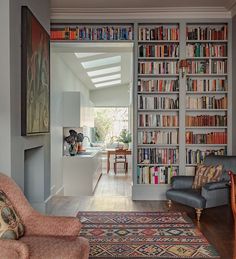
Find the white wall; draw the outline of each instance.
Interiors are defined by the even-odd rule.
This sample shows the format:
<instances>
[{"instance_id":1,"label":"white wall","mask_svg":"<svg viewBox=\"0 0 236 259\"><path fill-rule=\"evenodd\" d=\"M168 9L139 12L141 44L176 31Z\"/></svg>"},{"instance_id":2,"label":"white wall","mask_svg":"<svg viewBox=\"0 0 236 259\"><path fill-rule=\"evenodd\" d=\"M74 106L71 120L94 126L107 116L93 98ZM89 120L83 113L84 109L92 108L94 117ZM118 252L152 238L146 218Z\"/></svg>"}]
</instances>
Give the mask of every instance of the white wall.
<instances>
[{"instance_id":1,"label":"white wall","mask_svg":"<svg viewBox=\"0 0 236 259\"><path fill-rule=\"evenodd\" d=\"M93 102L95 107L114 107L129 106L130 102L130 95L129 90L130 92L130 86L128 85L124 85L120 86L116 86L107 88L102 88L95 90L90 91L90 97L92 102Z\"/></svg>"},{"instance_id":2,"label":"white wall","mask_svg":"<svg viewBox=\"0 0 236 259\"><path fill-rule=\"evenodd\" d=\"M89 91L81 82L72 72L69 68L63 61L58 53L53 52L53 45L52 43L51 54L51 144L52 148L51 153L51 184L52 194L54 194L61 190L63 186L62 162L63 146L62 114L63 114L62 107L63 109L62 96L63 91L80 91L82 96L81 100L83 105L89 102Z\"/></svg>"},{"instance_id":3,"label":"white wall","mask_svg":"<svg viewBox=\"0 0 236 259\"><path fill-rule=\"evenodd\" d=\"M233 18L232 23L232 100L235 100L236 96L236 14ZM235 155L236 155L236 102L234 101L232 101L232 154Z\"/></svg>"},{"instance_id":4,"label":"white wall","mask_svg":"<svg viewBox=\"0 0 236 259\"><path fill-rule=\"evenodd\" d=\"M1 55L0 64L1 68L0 73L1 82L0 107L0 127L1 131L0 142L1 147L0 162L0 171L2 171L13 178L24 191L24 181L25 149L30 149L36 147L43 147L44 162L43 191L43 203L50 194L50 156L49 152L50 148L50 135L44 135L33 137L22 137L21 134L21 5L27 5L35 15L47 31L49 31L50 21L50 0L44 0L39 1L35 0L1 0L0 7L0 28L1 40L0 57Z\"/></svg>"}]
</instances>

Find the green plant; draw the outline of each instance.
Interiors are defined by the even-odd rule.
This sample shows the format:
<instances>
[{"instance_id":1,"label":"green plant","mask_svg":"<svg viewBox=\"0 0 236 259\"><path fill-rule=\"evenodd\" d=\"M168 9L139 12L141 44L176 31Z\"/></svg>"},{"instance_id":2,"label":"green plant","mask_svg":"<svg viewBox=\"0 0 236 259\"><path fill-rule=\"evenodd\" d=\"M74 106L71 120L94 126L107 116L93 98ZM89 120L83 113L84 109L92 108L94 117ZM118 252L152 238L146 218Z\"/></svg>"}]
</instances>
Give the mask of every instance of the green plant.
<instances>
[{"instance_id":1,"label":"green plant","mask_svg":"<svg viewBox=\"0 0 236 259\"><path fill-rule=\"evenodd\" d=\"M130 143L132 139L131 138L131 133L129 132L125 129L123 129L120 134L118 140L119 141L123 143Z\"/></svg>"}]
</instances>

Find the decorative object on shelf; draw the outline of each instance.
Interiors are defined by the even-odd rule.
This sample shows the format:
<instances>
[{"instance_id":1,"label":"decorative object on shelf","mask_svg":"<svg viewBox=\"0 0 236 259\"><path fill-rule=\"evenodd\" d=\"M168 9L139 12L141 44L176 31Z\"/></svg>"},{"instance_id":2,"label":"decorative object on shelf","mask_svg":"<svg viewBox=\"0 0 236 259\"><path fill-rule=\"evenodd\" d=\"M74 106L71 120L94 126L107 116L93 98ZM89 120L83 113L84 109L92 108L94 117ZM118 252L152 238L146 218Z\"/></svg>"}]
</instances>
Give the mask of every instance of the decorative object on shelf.
<instances>
[{"instance_id":1,"label":"decorative object on shelf","mask_svg":"<svg viewBox=\"0 0 236 259\"><path fill-rule=\"evenodd\" d=\"M187 71L188 65L188 61L185 59L181 60L179 62L179 69L181 72L182 79L184 77Z\"/></svg>"},{"instance_id":2,"label":"decorative object on shelf","mask_svg":"<svg viewBox=\"0 0 236 259\"><path fill-rule=\"evenodd\" d=\"M125 129L123 129L120 134L118 140L120 142L124 143L124 148L127 149L129 148L129 143L130 143L132 139L131 137L131 133L129 132Z\"/></svg>"},{"instance_id":3,"label":"decorative object on shelf","mask_svg":"<svg viewBox=\"0 0 236 259\"><path fill-rule=\"evenodd\" d=\"M34 135L48 133L50 132L50 57L49 53L50 45L50 37L47 32L32 13L26 6L22 6L22 26L21 30L22 36L21 60L22 58L21 85L21 132L22 136Z\"/></svg>"},{"instance_id":4,"label":"decorative object on shelf","mask_svg":"<svg viewBox=\"0 0 236 259\"><path fill-rule=\"evenodd\" d=\"M65 137L65 141L70 145L69 150L69 154L72 156L76 155L78 152L82 150L82 144L84 137L82 133L78 133L74 130L72 129L70 130L69 131L70 136Z\"/></svg>"}]
</instances>

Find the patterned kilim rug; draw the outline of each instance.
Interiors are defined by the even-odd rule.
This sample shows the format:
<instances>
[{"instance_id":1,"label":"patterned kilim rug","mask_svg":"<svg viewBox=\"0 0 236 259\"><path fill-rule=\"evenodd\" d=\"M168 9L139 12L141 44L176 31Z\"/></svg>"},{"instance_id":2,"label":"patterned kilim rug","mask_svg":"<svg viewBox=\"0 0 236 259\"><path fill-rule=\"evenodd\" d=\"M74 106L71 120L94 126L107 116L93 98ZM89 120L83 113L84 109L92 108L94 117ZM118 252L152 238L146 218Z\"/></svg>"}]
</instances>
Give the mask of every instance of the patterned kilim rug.
<instances>
[{"instance_id":1,"label":"patterned kilim rug","mask_svg":"<svg viewBox=\"0 0 236 259\"><path fill-rule=\"evenodd\" d=\"M145 258L149 259L166 258L220 258L213 246L209 243L199 230L195 228L191 220L187 217L185 213L175 212L79 212L77 216L81 221L83 225L80 235L88 239L90 244L90 258L120 258L124 259L129 258L141 259Z\"/></svg>"}]
</instances>

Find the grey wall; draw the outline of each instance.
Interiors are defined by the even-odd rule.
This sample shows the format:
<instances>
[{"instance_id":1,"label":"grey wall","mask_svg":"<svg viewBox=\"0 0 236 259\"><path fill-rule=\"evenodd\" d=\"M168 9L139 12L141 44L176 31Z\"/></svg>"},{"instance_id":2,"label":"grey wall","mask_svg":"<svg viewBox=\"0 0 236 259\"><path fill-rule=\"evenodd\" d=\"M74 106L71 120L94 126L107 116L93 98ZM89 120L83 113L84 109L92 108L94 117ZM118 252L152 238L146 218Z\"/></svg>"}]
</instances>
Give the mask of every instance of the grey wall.
<instances>
[{"instance_id":1,"label":"grey wall","mask_svg":"<svg viewBox=\"0 0 236 259\"><path fill-rule=\"evenodd\" d=\"M232 20L232 101L233 99L232 104L232 154L235 155L236 155L236 101L234 101L236 97L236 16L234 16Z\"/></svg>"},{"instance_id":2,"label":"grey wall","mask_svg":"<svg viewBox=\"0 0 236 259\"><path fill-rule=\"evenodd\" d=\"M95 107L114 107L129 106L130 104L130 89L129 85L125 85L121 86L117 86L106 88L95 90L90 91L90 98L92 102L93 102Z\"/></svg>"},{"instance_id":3,"label":"grey wall","mask_svg":"<svg viewBox=\"0 0 236 259\"><path fill-rule=\"evenodd\" d=\"M0 57L0 88L1 92L0 97L0 142L1 149L0 156L0 171L6 173L7 175L11 175L11 143L10 120L10 43L10 35L9 37L10 30L9 11L10 7L9 4L9 0L1 0L0 7L0 35L2 35L1 40Z\"/></svg>"},{"instance_id":4,"label":"grey wall","mask_svg":"<svg viewBox=\"0 0 236 259\"><path fill-rule=\"evenodd\" d=\"M43 147L44 165L44 200L49 197L50 193L50 135L44 135L32 137L21 137L21 5L27 5L47 31L49 32L50 24L50 0L24 0L1 0L0 7L0 32L2 36L1 39L0 58L1 69L0 73L1 77L0 114L0 124L1 131L0 144L2 149L0 156L0 170L13 177L18 184L24 189L24 168L25 150L37 147Z\"/></svg>"}]
</instances>

